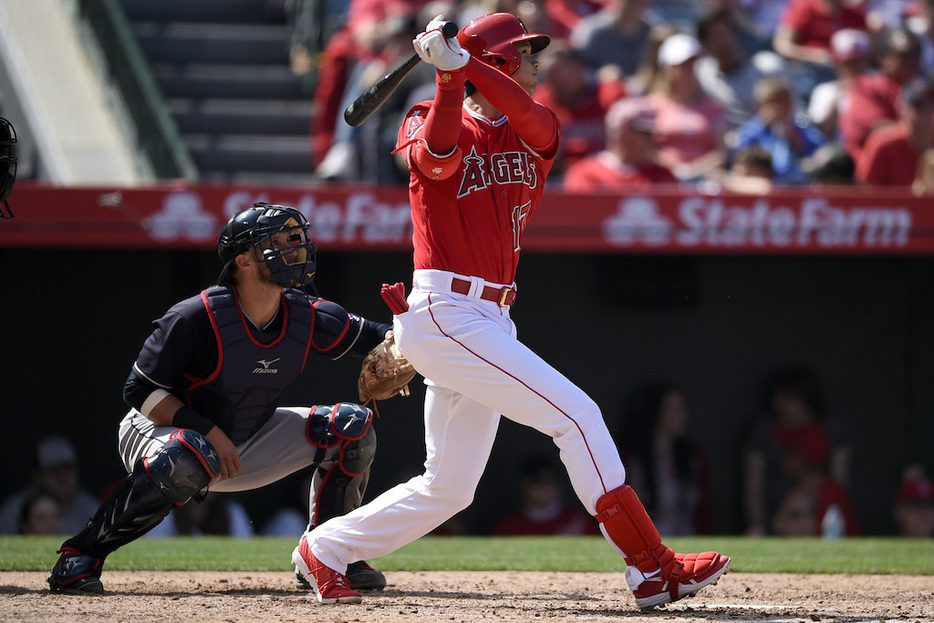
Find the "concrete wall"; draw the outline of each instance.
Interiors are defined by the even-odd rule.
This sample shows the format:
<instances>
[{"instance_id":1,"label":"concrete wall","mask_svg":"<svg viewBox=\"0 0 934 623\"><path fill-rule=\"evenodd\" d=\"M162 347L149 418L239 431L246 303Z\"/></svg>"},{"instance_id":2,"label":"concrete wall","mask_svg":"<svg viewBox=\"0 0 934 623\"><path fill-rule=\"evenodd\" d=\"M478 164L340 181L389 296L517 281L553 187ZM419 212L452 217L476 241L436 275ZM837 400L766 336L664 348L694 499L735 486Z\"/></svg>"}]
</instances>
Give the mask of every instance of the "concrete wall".
<instances>
[{"instance_id":1,"label":"concrete wall","mask_svg":"<svg viewBox=\"0 0 934 623\"><path fill-rule=\"evenodd\" d=\"M596 398L612 430L618 427L626 394L640 379L671 379L686 387L693 403L692 431L709 452L715 480L718 532L739 533L742 529L740 450L750 422L762 411L762 382L777 366L809 363L824 380L831 409L849 429L854 449L850 486L865 534L884 534L892 531L889 509L903 463L921 460L934 472L929 445L934 433L934 331L929 310L934 308L934 258L791 258L526 255L520 268L520 295L514 313L521 339ZM122 475L115 448L117 423L126 410L121 398L122 384L152 321L177 300L195 293L216 277L217 261L213 253L0 249L4 298L0 316L4 331L1 370L6 448L0 454L0 497L26 482L37 438L52 431L66 434L78 444L84 485L95 492ZM381 282L409 281L409 254L332 254L320 252L318 284L322 294L370 318L387 319L389 314L377 293ZM380 443L369 496L419 471L424 455L420 384L410 397L382 403L377 427ZM474 505L460 516L469 529L480 531L512 500L516 465L527 452L553 451L549 438L505 421ZM288 395L291 404L327 403L354 397L358 362L333 362L320 357ZM262 522L262 509L292 492L286 482L280 487L242 497Z\"/></svg>"}]
</instances>

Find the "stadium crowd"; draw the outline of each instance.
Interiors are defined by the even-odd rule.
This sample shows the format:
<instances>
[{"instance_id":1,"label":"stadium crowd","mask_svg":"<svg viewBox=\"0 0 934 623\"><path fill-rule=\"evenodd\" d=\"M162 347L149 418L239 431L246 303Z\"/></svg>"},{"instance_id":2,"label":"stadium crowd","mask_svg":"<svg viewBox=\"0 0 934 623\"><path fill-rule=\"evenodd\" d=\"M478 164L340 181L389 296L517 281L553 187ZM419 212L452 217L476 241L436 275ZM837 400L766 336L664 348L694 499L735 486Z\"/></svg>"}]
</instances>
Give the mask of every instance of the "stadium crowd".
<instances>
[{"instance_id":1,"label":"stadium crowd","mask_svg":"<svg viewBox=\"0 0 934 623\"><path fill-rule=\"evenodd\" d=\"M492 10L518 14L530 30L551 35L552 43L539 57L539 87L534 97L556 111L562 123L561 154L548 184L576 192L623 189L635 184L662 184L756 193L783 187L818 185L867 185L912 188L916 194L932 193L928 162L934 162L934 89L929 75L934 65L934 0L448 0L348 0L322 3L318 0L292 0L296 26L309 19L306 5L322 6L331 31L297 27L292 47L294 72L316 72L315 111L311 129L316 180L404 185L408 177L391 152L399 121L412 104L433 96L433 72L416 70L387 104L360 129L343 123L342 111L358 94L412 54L411 39L430 18L440 14L461 25ZM317 35L315 42L301 37L312 29Z\"/></svg>"}]
</instances>

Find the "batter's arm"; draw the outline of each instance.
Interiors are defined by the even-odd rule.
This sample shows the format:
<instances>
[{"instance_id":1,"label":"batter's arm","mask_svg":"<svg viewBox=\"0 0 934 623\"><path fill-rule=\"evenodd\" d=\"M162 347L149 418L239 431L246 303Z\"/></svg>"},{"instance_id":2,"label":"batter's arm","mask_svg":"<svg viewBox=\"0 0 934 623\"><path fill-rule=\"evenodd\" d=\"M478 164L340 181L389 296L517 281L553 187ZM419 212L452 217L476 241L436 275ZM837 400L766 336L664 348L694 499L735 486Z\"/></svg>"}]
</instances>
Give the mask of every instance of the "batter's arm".
<instances>
[{"instance_id":1,"label":"batter's arm","mask_svg":"<svg viewBox=\"0 0 934 623\"><path fill-rule=\"evenodd\" d=\"M533 99L525 89L506 74L472 57L465 69L467 78L489 102L508 117L511 125L526 144L541 154L547 154L556 148L559 136L559 127L557 118L549 109Z\"/></svg>"}]
</instances>

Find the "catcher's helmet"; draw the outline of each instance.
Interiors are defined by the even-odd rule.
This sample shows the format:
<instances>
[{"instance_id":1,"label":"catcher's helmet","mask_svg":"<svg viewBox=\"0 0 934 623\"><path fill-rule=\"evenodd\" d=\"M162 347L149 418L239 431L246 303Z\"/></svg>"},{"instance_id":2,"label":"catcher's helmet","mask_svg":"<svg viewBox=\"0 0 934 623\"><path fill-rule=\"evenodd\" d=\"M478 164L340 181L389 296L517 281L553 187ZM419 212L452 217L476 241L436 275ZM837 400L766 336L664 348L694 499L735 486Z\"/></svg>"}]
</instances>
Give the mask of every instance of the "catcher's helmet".
<instances>
[{"instance_id":1,"label":"catcher's helmet","mask_svg":"<svg viewBox=\"0 0 934 623\"><path fill-rule=\"evenodd\" d=\"M513 44L525 41L530 42L532 55L541 52L550 42L549 35L529 33L519 18L512 14L503 12L485 15L472 21L464 27L457 37L462 47L475 57L510 75L517 70L521 62L521 55Z\"/></svg>"},{"instance_id":2,"label":"catcher's helmet","mask_svg":"<svg viewBox=\"0 0 934 623\"><path fill-rule=\"evenodd\" d=\"M252 249L257 260L264 262L269 269L274 282L283 287L300 287L310 282L316 271L316 244L308 238L309 223L299 211L291 207L258 202L251 207L232 216L219 235L217 248L219 257L225 265L217 282L226 283L231 280L231 265L235 257Z\"/></svg>"},{"instance_id":3,"label":"catcher's helmet","mask_svg":"<svg viewBox=\"0 0 934 623\"><path fill-rule=\"evenodd\" d=\"M14 185L17 167L17 160L14 155L13 146L17 141L15 130L12 125L7 119L0 117L0 218L9 219L14 217L7 199Z\"/></svg>"}]
</instances>

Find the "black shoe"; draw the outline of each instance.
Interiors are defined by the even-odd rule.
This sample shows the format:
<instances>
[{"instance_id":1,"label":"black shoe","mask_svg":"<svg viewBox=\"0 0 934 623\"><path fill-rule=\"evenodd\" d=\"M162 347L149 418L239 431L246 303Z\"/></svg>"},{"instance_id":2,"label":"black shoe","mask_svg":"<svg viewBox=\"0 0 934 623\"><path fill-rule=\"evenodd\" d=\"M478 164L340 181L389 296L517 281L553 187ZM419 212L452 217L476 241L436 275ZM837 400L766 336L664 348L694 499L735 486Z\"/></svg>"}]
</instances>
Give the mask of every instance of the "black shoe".
<instances>
[{"instance_id":1,"label":"black shoe","mask_svg":"<svg viewBox=\"0 0 934 623\"><path fill-rule=\"evenodd\" d=\"M51 592L58 592L81 595L101 595L105 592L100 578L104 560L99 558L83 554L70 547L64 547L55 552L61 555L47 579Z\"/></svg>"},{"instance_id":2,"label":"black shoe","mask_svg":"<svg viewBox=\"0 0 934 623\"><path fill-rule=\"evenodd\" d=\"M346 575L353 589L358 590L380 590L386 587L387 582L383 573L373 568L364 561L358 561L348 565Z\"/></svg>"},{"instance_id":3,"label":"black shoe","mask_svg":"<svg viewBox=\"0 0 934 623\"><path fill-rule=\"evenodd\" d=\"M386 586L387 582L383 573L371 567L364 561L358 561L348 565L346 576L354 590L381 590ZM301 589L309 590L313 587L296 571L295 587Z\"/></svg>"}]
</instances>

